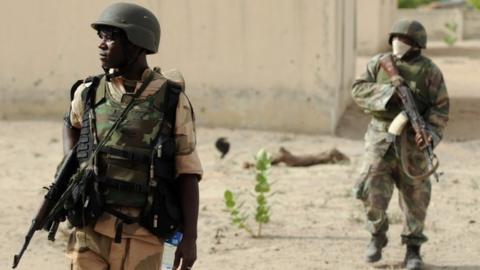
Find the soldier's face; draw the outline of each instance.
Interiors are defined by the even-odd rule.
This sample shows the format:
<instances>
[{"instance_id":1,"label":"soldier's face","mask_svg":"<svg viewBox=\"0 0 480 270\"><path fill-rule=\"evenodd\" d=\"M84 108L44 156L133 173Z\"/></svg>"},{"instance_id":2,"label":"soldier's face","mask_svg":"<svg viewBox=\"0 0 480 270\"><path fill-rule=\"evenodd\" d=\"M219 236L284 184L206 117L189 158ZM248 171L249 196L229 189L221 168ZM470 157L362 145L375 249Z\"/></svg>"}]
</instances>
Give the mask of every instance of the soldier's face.
<instances>
[{"instance_id":1,"label":"soldier's face","mask_svg":"<svg viewBox=\"0 0 480 270\"><path fill-rule=\"evenodd\" d=\"M125 48L126 44L124 34L115 29L106 28L98 30L98 35L100 39L100 42L98 46L100 59L103 69L117 68L121 67L125 61Z\"/></svg>"}]
</instances>

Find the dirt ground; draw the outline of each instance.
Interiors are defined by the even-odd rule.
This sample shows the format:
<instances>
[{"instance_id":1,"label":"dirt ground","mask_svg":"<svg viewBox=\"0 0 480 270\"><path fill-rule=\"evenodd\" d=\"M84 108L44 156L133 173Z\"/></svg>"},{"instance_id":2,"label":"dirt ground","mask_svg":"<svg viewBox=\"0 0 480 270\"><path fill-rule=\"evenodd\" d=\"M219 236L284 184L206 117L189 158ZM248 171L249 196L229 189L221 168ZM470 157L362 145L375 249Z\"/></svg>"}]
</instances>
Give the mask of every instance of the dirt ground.
<instances>
[{"instance_id":1,"label":"dirt ground","mask_svg":"<svg viewBox=\"0 0 480 270\"><path fill-rule=\"evenodd\" d=\"M242 269L400 269L405 249L399 242L403 219L395 194L390 205L389 213L392 224L389 232L390 242L384 253L384 259L378 263L370 265L363 262L364 248L370 237L363 227L363 213L360 203L352 197L351 191L362 155L362 137L367 119L352 107L345 116L338 130L339 136L312 136L254 131L198 128L198 149L206 173L200 185L201 199L199 224L198 259L194 269ZM480 94L476 76L480 62L479 58L435 57L435 60L444 72L452 99L452 121L448 128L446 139L436 150L441 162L442 177L439 183L433 183L433 195L426 223L426 233L431 240L421 250L428 269L454 269L467 270L480 269L480 166L480 129L477 116ZM0 269L9 269L14 255L20 248L32 217L44 192L41 188L49 184L61 154L61 121L0 121L0 240ZM271 222L264 227L264 239L254 239L230 225L228 213L224 211L223 194L226 188L241 192L247 206L252 206L253 172L242 168L243 161L252 161L254 153L261 147L275 153L281 145L297 154L315 153L336 147L351 158L350 164L323 165L306 168L273 167L270 177L274 184L272 189L277 192L270 200L272 213ZM54 243L47 241L45 232L37 232L18 269L67 269L63 253L68 231L62 227ZM222 160L213 146L217 137L227 137L232 145L231 152ZM360 58L357 66L362 67L367 59Z\"/></svg>"}]
</instances>

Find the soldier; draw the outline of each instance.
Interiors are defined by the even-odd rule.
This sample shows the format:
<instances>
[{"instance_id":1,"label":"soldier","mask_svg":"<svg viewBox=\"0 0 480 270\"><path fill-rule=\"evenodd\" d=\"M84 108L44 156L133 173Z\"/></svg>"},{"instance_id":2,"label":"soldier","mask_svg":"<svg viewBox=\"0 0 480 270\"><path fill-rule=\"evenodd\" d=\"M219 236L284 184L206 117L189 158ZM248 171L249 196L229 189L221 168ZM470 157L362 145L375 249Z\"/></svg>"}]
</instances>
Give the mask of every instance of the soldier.
<instances>
[{"instance_id":1,"label":"soldier","mask_svg":"<svg viewBox=\"0 0 480 270\"><path fill-rule=\"evenodd\" d=\"M376 55L368 62L366 71L353 83L352 96L359 107L372 117L365 136L365 153L360 178L354 189L356 197L362 201L366 209L367 227L372 236L366 251L366 262L375 262L381 259L382 251L388 241L386 234L389 224L386 212L395 185L399 192L400 205L405 217L404 228L401 236L402 244L406 244L407 249L404 262L407 269L418 269L422 267L422 260L420 254L420 246L428 240L423 232L425 217L431 194L431 184L429 179L414 179L405 170L405 166L411 171L419 172L426 168L426 160L422 151L428 143L436 147L442 138L444 128L448 120L449 100L441 71L431 60L422 54L422 49L426 49L427 37L424 27L416 21L402 19L395 23L389 35L389 43L392 47L392 52ZM395 79L406 85L411 89L417 107L426 122L429 135L427 143L407 125L402 134L406 140L391 139L386 132L392 121L402 111L402 102L396 94L396 87L379 64L381 58L392 55L401 77ZM399 148L405 150L407 157L401 158L398 153Z\"/></svg>"},{"instance_id":2,"label":"soldier","mask_svg":"<svg viewBox=\"0 0 480 270\"><path fill-rule=\"evenodd\" d=\"M106 74L81 81L72 88L72 98L70 110L65 119L64 136L64 152L68 151L76 145L77 156L82 167L91 168L93 173L84 179L93 187L73 194L71 203L66 205L69 221L76 227L70 238L67 249L67 255L71 260L71 269L154 270L160 269L163 250L164 235L171 234L177 224L178 216L182 216L183 238L175 253L175 269L190 269L196 259L196 245L199 196L198 184L203 172L195 147L196 143L193 109L184 92L184 80L178 72L162 73L158 68L150 69L145 55L157 53L160 39L160 26L154 14L142 7L134 4L116 3L106 8L97 21L92 24L100 39L98 45L101 64ZM79 208L77 198L82 198Z\"/></svg>"}]
</instances>

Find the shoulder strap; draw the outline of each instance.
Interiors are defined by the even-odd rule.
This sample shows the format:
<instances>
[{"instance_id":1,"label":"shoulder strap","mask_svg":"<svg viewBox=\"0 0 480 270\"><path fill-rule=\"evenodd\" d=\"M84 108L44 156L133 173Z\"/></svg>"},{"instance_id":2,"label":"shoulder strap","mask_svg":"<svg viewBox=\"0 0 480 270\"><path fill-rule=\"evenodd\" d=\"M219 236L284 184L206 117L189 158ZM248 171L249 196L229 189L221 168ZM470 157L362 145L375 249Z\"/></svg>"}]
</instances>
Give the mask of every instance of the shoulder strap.
<instances>
[{"instance_id":1,"label":"shoulder strap","mask_svg":"<svg viewBox=\"0 0 480 270\"><path fill-rule=\"evenodd\" d=\"M74 95L79 86L83 83L84 83L84 80L77 80L72 86L70 90L70 101L72 101L74 97Z\"/></svg>"},{"instance_id":2,"label":"shoulder strap","mask_svg":"<svg viewBox=\"0 0 480 270\"><path fill-rule=\"evenodd\" d=\"M158 139L159 140L161 136L166 137L172 137L174 136L176 117L176 111L178 103L180 93L184 91L184 86L183 77L179 71L175 70L167 71L166 73L162 73L159 67L154 67L153 72L157 73L163 76L166 80L166 87L163 99L163 108L160 109L164 114L164 119L161 123L159 131L153 143L159 145Z\"/></svg>"},{"instance_id":3,"label":"shoulder strap","mask_svg":"<svg viewBox=\"0 0 480 270\"><path fill-rule=\"evenodd\" d=\"M178 84L167 81L167 88L165 92L165 103L166 107L164 116L166 121L170 124L170 130L164 130L169 127L163 123L161 128L160 132L167 136L172 136L174 135L176 119L176 112L178 104L179 98L180 93L182 92L182 88Z\"/></svg>"},{"instance_id":4,"label":"shoulder strap","mask_svg":"<svg viewBox=\"0 0 480 270\"><path fill-rule=\"evenodd\" d=\"M99 75L87 78L88 79L84 82L91 82L91 84L89 85L87 90L83 93L82 94L82 99L85 105L85 110L83 111L86 111L91 108L92 108L98 103L97 96L101 96L102 97L104 96L105 82L105 78L104 74L100 74L102 75Z\"/></svg>"},{"instance_id":5,"label":"shoulder strap","mask_svg":"<svg viewBox=\"0 0 480 270\"><path fill-rule=\"evenodd\" d=\"M95 101L94 105L96 106L97 105L105 98L107 87L107 82L106 77L102 75L100 75L100 81L99 79L97 90L95 94Z\"/></svg>"},{"instance_id":6,"label":"shoulder strap","mask_svg":"<svg viewBox=\"0 0 480 270\"><path fill-rule=\"evenodd\" d=\"M97 77L100 78L104 75L102 74L100 75L94 76L90 76L83 80L77 80L72 86L70 90L70 100L72 101L74 97L74 95L76 91L80 85L85 83L93 82ZM92 86L88 86L89 88Z\"/></svg>"}]
</instances>

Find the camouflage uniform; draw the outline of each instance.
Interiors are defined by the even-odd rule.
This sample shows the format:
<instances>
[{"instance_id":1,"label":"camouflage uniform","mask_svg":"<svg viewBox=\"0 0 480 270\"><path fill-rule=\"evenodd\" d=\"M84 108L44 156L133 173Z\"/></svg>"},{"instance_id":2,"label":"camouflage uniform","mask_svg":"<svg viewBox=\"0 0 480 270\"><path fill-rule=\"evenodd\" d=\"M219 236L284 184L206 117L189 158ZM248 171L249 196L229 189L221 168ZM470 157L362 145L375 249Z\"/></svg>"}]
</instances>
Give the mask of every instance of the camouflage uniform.
<instances>
[{"instance_id":1,"label":"camouflage uniform","mask_svg":"<svg viewBox=\"0 0 480 270\"><path fill-rule=\"evenodd\" d=\"M352 93L353 98L359 107L372 117L365 136L365 153L361 172L361 176L354 189L357 198L363 201L366 210L367 222L367 230L373 234L383 233L388 230L388 219L386 211L393 193L394 185L398 188L400 205L405 217L404 228L402 234L402 243L409 245L420 245L428 239L423 233L425 217L431 194L431 184L429 178L420 181L411 179L404 173L396 150L401 147L405 147L410 172L419 174L427 166L425 157L415 144L413 129L408 124L403 134L408 139L404 145L392 142L389 138L387 131L390 124L394 118L402 109L402 104L393 97L395 89L384 71L380 68L379 61L386 54L378 54L368 62L366 71L354 83ZM430 59L418 53L404 60L394 59L402 77L412 90L417 107L427 123L431 136L435 147L442 138L444 128L448 119L449 101L446 88L441 71Z\"/></svg>"},{"instance_id":2,"label":"camouflage uniform","mask_svg":"<svg viewBox=\"0 0 480 270\"><path fill-rule=\"evenodd\" d=\"M82 83L75 91L66 127L78 130L68 137L78 136L76 151L79 162L87 162L95 168L95 181L103 204L101 216L93 222L82 221L71 234L67 249L67 255L71 261L71 269L80 270L100 269L121 270L147 270L160 269L163 250L163 239L137 223L147 224L140 218L153 214L152 228L156 228L173 223L160 219L166 216L154 211L155 206L163 205L173 211L174 205L168 206L168 197L174 197L170 192L176 192L173 181L180 175L196 175L196 179L200 180L203 172L196 149L195 127L193 109L184 92L184 80L179 72L164 73L146 67L139 80L128 80L122 77L121 69L122 65L134 65L140 61L147 61L142 54L135 55L126 50L124 40L100 35L102 30L115 29L115 33L122 33L128 42L143 50L145 54L157 53L160 40L160 25L155 15L147 9L132 3L115 3L106 8L92 25L102 39L99 48L105 55L112 53L118 57L118 47L123 51L123 64L107 62L106 66L102 65L109 78L103 77L96 86L94 105L86 105L89 94L89 83ZM97 142L102 140L123 112L128 103L133 105L105 143L98 151L93 160L89 159ZM157 136L165 140L159 148L155 145ZM113 50L106 44L114 44L117 51ZM175 107L170 107L178 97L178 102ZM86 198L82 205L90 204ZM156 197L163 201L157 204Z\"/></svg>"},{"instance_id":3,"label":"camouflage uniform","mask_svg":"<svg viewBox=\"0 0 480 270\"><path fill-rule=\"evenodd\" d=\"M67 255L71 261L71 269L77 270L98 269L138 270L153 269L160 269L161 259L163 252L163 241L136 223L128 225L124 225L121 244L114 241L117 218L105 212L94 226L77 229L71 234L67 249ZM195 129L192 107L183 91L179 97L176 114L175 130L176 150L176 174L196 174L200 179L203 172L196 150ZM80 129L82 125L82 117L84 109L84 103L82 99L82 92L86 90L88 85L82 84L77 89L71 105L70 120L73 126ZM140 100L147 100L157 93L167 81L166 75L171 80L179 80L171 76L178 77L178 73L162 74L156 72L153 79L139 97ZM108 96L116 102L122 103L122 98L126 93L123 77L114 77L107 85ZM140 213L140 209L133 207L119 207L117 210L130 216L135 216ZM141 77L143 81L154 70L146 69ZM137 82L136 91L142 83ZM183 84L183 80L176 83ZM117 168L117 172L122 168ZM125 196L125 200L130 199Z\"/></svg>"}]
</instances>

